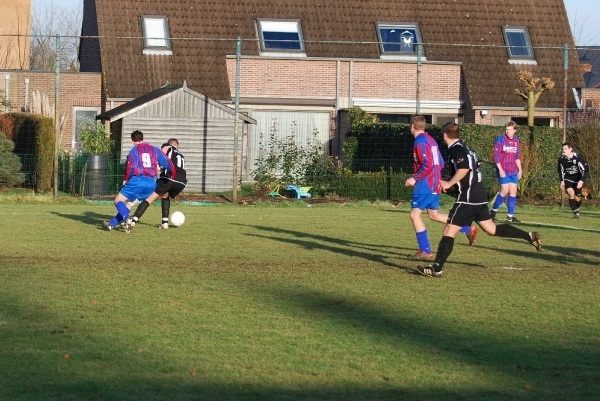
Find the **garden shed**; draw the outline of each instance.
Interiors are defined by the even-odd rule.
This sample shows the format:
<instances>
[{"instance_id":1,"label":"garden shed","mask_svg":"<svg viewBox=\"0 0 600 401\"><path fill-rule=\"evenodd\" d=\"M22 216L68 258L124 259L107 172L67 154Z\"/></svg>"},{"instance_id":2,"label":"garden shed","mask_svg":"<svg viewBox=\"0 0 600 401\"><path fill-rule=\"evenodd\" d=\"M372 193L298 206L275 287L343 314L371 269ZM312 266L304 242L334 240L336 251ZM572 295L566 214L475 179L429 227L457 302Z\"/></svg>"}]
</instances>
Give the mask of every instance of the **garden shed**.
<instances>
[{"instance_id":1,"label":"garden shed","mask_svg":"<svg viewBox=\"0 0 600 401\"><path fill-rule=\"evenodd\" d=\"M158 147L170 138L178 138L179 148L185 157L188 182L186 190L207 192L233 190L233 164L235 113L232 109L188 88L184 81L183 85L167 85L101 114L95 117L105 123L110 122L111 137L116 140L122 163L132 146L130 135L135 129L144 132L144 140ZM251 166L247 165L248 126L257 122L240 112L238 127L238 177L245 181L249 176Z\"/></svg>"}]
</instances>

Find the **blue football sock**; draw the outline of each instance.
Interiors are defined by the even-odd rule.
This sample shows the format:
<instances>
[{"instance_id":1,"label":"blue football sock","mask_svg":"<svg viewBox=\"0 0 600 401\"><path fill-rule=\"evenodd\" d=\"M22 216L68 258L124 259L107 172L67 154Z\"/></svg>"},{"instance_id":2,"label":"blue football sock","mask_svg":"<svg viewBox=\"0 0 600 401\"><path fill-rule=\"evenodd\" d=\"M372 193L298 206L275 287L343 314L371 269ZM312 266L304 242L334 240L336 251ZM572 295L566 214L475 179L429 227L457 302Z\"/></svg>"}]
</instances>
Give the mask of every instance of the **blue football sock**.
<instances>
[{"instance_id":1,"label":"blue football sock","mask_svg":"<svg viewBox=\"0 0 600 401\"><path fill-rule=\"evenodd\" d=\"M498 193L496 197L495 201L493 205L492 210L497 210L504 201L505 197L501 195Z\"/></svg>"},{"instance_id":2,"label":"blue football sock","mask_svg":"<svg viewBox=\"0 0 600 401\"><path fill-rule=\"evenodd\" d=\"M128 209L124 202L121 201L117 203L116 206L119 215L120 214L122 217L122 219L126 219L128 216L130 212L129 207Z\"/></svg>"},{"instance_id":3,"label":"blue football sock","mask_svg":"<svg viewBox=\"0 0 600 401\"><path fill-rule=\"evenodd\" d=\"M466 234L470 234L471 232L471 226L463 226L460 230L461 233Z\"/></svg>"},{"instance_id":4,"label":"blue football sock","mask_svg":"<svg viewBox=\"0 0 600 401\"><path fill-rule=\"evenodd\" d=\"M120 213L118 213L111 219L110 223L109 221L110 226L115 227L118 225L121 220L123 220L123 219Z\"/></svg>"},{"instance_id":5,"label":"blue football sock","mask_svg":"<svg viewBox=\"0 0 600 401\"><path fill-rule=\"evenodd\" d=\"M415 233L419 247L419 250L426 253L432 253L431 248L429 243L427 230L423 230L425 231Z\"/></svg>"},{"instance_id":6,"label":"blue football sock","mask_svg":"<svg viewBox=\"0 0 600 401\"><path fill-rule=\"evenodd\" d=\"M517 198L514 196L510 196L508 197L507 206L507 214L510 216L514 215L517 201Z\"/></svg>"}]
</instances>

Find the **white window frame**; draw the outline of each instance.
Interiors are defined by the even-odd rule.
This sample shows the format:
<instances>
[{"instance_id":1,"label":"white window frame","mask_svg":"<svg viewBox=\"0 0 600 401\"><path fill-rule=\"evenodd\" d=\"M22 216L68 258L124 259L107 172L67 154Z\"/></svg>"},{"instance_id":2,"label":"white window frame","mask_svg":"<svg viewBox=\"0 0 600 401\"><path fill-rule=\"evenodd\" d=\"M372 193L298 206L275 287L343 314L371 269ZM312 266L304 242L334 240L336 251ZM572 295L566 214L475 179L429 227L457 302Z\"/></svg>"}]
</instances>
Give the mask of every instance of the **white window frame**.
<instances>
[{"instance_id":1,"label":"white window frame","mask_svg":"<svg viewBox=\"0 0 600 401\"><path fill-rule=\"evenodd\" d=\"M514 64L537 64L530 37L526 26L502 26L503 38L504 36L509 63ZM517 33L522 34L526 45L523 47L511 44L509 38L509 33ZM522 54L513 55L513 48L525 49L529 55L520 55Z\"/></svg>"},{"instance_id":2,"label":"white window frame","mask_svg":"<svg viewBox=\"0 0 600 401\"><path fill-rule=\"evenodd\" d=\"M76 117L78 111L92 111L96 113L96 115L101 114L101 106L94 107L82 106L73 106L72 109L72 150L77 152L77 121ZM98 123L97 121L94 122Z\"/></svg>"},{"instance_id":3,"label":"white window frame","mask_svg":"<svg viewBox=\"0 0 600 401\"><path fill-rule=\"evenodd\" d=\"M256 20L256 25L261 55L274 56L285 56L306 57L301 22L299 19L276 19L260 18ZM267 47L265 44L264 32L296 33L298 36L299 49L292 49ZM277 29L269 31L264 28ZM271 42L268 38L265 42Z\"/></svg>"},{"instance_id":4,"label":"white window frame","mask_svg":"<svg viewBox=\"0 0 600 401\"><path fill-rule=\"evenodd\" d=\"M381 59L385 59L416 60L417 56L417 48L415 44L413 51L395 51L385 50L386 43L395 43L393 42L384 42L381 33L381 29L387 29L391 28L401 30L414 30L417 39L413 43L423 43L422 35L421 34L418 23L414 22L393 22L379 21L375 23L376 25L376 32L379 44L380 56ZM426 60L424 46L421 46L422 54L421 56L422 60Z\"/></svg>"},{"instance_id":5,"label":"white window frame","mask_svg":"<svg viewBox=\"0 0 600 401\"><path fill-rule=\"evenodd\" d=\"M168 55L172 55L171 42L169 32L169 27L167 15L142 15L140 18L143 41L143 54Z\"/></svg>"}]
</instances>

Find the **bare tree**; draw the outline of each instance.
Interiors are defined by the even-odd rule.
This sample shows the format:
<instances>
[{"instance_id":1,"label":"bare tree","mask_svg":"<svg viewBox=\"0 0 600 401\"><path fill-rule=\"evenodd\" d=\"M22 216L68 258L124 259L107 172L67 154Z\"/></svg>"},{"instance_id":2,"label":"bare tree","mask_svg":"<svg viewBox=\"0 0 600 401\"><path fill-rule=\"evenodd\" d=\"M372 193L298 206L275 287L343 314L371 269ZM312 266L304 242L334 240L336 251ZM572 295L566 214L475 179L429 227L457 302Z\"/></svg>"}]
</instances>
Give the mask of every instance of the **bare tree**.
<instances>
[{"instance_id":1,"label":"bare tree","mask_svg":"<svg viewBox=\"0 0 600 401\"><path fill-rule=\"evenodd\" d=\"M530 71L519 71L519 79L524 85L527 91L522 93L521 89L515 89L514 93L522 98L526 102L527 114L527 126L533 126L534 124L535 106L541 95L546 91L552 90L556 84L551 79L546 77L536 79Z\"/></svg>"},{"instance_id":2,"label":"bare tree","mask_svg":"<svg viewBox=\"0 0 600 401\"><path fill-rule=\"evenodd\" d=\"M63 7L50 2L39 5L32 10L31 25L31 47L30 66L31 70L46 71L51 71L55 70L56 50L56 34L60 34L60 68L64 71L79 71L78 53L79 45L79 37L82 20L82 6L72 7Z\"/></svg>"},{"instance_id":3,"label":"bare tree","mask_svg":"<svg viewBox=\"0 0 600 401\"><path fill-rule=\"evenodd\" d=\"M576 9L571 18L569 18L573 37L576 46L585 46L591 44L596 44L600 42L600 31L598 30L597 23L588 21L588 15L580 15Z\"/></svg>"}]
</instances>

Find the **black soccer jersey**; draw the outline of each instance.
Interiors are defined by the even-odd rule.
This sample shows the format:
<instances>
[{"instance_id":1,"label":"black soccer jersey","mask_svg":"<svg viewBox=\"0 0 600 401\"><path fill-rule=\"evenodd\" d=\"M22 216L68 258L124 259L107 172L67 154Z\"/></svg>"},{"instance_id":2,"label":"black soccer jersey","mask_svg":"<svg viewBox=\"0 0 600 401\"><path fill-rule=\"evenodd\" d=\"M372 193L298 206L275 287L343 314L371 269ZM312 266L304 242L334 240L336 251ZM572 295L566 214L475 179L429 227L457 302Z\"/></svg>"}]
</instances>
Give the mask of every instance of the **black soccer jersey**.
<instances>
[{"instance_id":1,"label":"black soccer jersey","mask_svg":"<svg viewBox=\"0 0 600 401\"><path fill-rule=\"evenodd\" d=\"M487 193L482 183L482 175L479 169L480 164L476 155L461 139L449 146L449 162L453 171L453 176L459 169L469 169L469 173L457 183L458 191L457 202L469 204L484 204L488 202Z\"/></svg>"},{"instance_id":2,"label":"black soccer jersey","mask_svg":"<svg viewBox=\"0 0 600 401\"><path fill-rule=\"evenodd\" d=\"M169 147L166 154L171 160L175 168L176 174L173 180L168 173L163 170L162 169L160 178L165 178L174 181L179 182L185 185L187 182L185 166L185 160L183 154L176 148L165 143L162 147L167 146Z\"/></svg>"},{"instance_id":3,"label":"black soccer jersey","mask_svg":"<svg viewBox=\"0 0 600 401\"><path fill-rule=\"evenodd\" d=\"M585 181L589 172L589 168L587 163L582 156L574 152L572 158L568 159L564 154L559 158L558 165L558 170L559 176L561 181L570 182L576 183L580 181Z\"/></svg>"}]
</instances>

